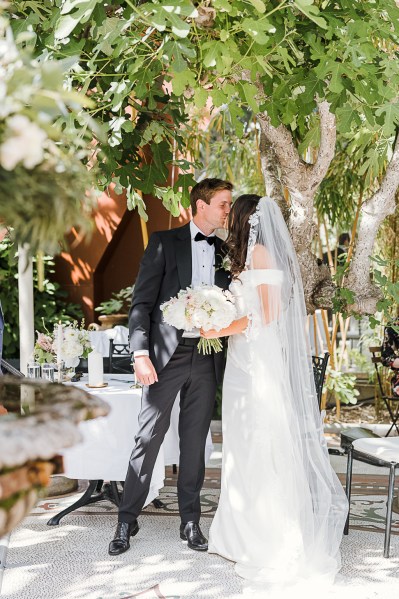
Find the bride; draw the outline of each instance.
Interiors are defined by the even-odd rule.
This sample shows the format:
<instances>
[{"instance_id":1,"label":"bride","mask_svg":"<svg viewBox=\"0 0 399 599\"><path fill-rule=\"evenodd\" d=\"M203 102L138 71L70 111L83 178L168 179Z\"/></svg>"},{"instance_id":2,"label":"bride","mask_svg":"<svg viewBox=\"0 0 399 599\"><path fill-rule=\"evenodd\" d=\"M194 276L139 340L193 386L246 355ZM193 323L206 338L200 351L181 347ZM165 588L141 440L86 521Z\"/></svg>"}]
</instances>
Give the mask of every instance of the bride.
<instances>
[{"instance_id":1,"label":"bride","mask_svg":"<svg viewBox=\"0 0 399 599\"><path fill-rule=\"evenodd\" d=\"M233 279L230 289L236 299L238 319L221 331L200 332L205 337L229 336L227 361L223 389L222 415L223 435L223 459L220 502L210 530L209 551L234 562L237 574L264 589L279 588L312 581L331 582L340 567L339 547L347 514L347 500L342 487L330 464L315 392L310 352L305 329L306 315L302 283L295 252L285 222L277 205L270 198L244 194L235 201L229 216L229 235L226 241Z\"/></svg>"}]
</instances>

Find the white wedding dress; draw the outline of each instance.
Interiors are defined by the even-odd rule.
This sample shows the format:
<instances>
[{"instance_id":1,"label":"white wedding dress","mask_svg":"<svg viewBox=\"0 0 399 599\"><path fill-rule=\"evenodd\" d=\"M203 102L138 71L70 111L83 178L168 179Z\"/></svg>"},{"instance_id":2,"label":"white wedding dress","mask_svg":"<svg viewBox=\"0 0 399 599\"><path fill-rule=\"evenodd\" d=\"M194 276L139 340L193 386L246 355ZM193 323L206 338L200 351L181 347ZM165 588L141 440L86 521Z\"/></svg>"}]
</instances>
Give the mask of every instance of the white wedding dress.
<instances>
[{"instance_id":1,"label":"white wedding dress","mask_svg":"<svg viewBox=\"0 0 399 599\"><path fill-rule=\"evenodd\" d=\"M315 585L331 583L340 566L339 547L347 512L347 500L341 485L330 465L315 394L312 370L304 329L299 322L295 294L302 292L295 256L290 256L290 267L277 257L274 263L282 268L257 269L252 267L249 257L248 268L229 287L236 300L238 316L249 315L250 323L247 332L229 337L222 405L223 456L220 501L209 535L209 551L235 562L236 573L249 582L257 597L270 597L270 591L305 584L308 590L310 581ZM275 305L269 324L264 322L260 289L267 289L269 307ZM249 250L259 241L259 232L252 238ZM277 208L273 203L271 216L276 219L274 212ZM303 301L299 298L300 310L304 311ZM283 243L291 243L283 235ZM268 232L268 248L272 246Z\"/></svg>"}]
</instances>

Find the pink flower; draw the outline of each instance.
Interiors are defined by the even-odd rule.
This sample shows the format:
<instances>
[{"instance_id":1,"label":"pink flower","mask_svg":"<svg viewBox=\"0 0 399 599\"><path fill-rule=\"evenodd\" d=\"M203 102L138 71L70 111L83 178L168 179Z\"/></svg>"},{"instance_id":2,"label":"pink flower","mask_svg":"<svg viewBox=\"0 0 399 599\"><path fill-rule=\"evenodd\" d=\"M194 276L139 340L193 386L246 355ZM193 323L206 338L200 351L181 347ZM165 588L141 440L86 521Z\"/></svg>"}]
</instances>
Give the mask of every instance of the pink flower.
<instances>
[{"instance_id":1,"label":"pink flower","mask_svg":"<svg viewBox=\"0 0 399 599\"><path fill-rule=\"evenodd\" d=\"M51 337L50 336L43 333L38 333L37 341L37 345L42 349L47 352L51 353L52 351L52 344L53 342Z\"/></svg>"}]
</instances>

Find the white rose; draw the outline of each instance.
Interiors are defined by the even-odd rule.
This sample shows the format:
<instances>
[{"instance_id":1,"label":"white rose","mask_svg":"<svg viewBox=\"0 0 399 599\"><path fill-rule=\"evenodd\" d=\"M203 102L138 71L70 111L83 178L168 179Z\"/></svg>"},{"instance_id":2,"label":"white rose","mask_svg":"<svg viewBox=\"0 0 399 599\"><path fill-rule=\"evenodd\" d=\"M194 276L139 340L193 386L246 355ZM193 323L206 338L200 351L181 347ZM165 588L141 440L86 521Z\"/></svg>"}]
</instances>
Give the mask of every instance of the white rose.
<instances>
[{"instance_id":1,"label":"white rose","mask_svg":"<svg viewBox=\"0 0 399 599\"><path fill-rule=\"evenodd\" d=\"M198 328L211 328L208 326L210 322L210 316L208 311L202 308L198 308L193 315L193 322L195 327Z\"/></svg>"},{"instance_id":2,"label":"white rose","mask_svg":"<svg viewBox=\"0 0 399 599\"><path fill-rule=\"evenodd\" d=\"M0 147L0 163L4 169L11 171L21 162L26 168L31 169L42 162L44 157L43 150L47 135L42 129L32 122L25 115L16 115L8 119L7 124L10 135Z\"/></svg>"},{"instance_id":3,"label":"white rose","mask_svg":"<svg viewBox=\"0 0 399 599\"><path fill-rule=\"evenodd\" d=\"M179 299L170 303L168 302L161 307L163 314L165 322L179 329L190 330L192 327L186 314L186 305L185 298L179 298Z\"/></svg>"}]
</instances>

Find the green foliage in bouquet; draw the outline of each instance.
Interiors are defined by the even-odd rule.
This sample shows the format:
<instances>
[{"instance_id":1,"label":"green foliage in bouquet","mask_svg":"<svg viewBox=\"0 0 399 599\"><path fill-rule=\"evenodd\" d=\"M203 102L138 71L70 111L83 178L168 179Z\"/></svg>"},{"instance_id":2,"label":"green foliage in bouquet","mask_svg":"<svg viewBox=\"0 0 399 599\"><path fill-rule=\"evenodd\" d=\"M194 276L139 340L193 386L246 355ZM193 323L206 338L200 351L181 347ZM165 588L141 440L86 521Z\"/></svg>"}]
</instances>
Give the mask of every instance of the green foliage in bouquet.
<instances>
[{"instance_id":1,"label":"green foliage in bouquet","mask_svg":"<svg viewBox=\"0 0 399 599\"><path fill-rule=\"evenodd\" d=\"M19 319L18 296L18 279L17 247L7 236L0 244L0 297L5 319L4 343L3 356L7 359L17 358L19 354ZM34 288L34 322L35 330L43 330L43 321L49 327L60 321L66 323L76 319L80 320L83 315L80 306L66 301L67 292L62 291L57 283L51 281L50 277L54 272L54 262L50 256L44 256L45 273L43 291L38 290L38 276L35 258L33 262Z\"/></svg>"},{"instance_id":2,"label":"green foliage in bouquet","mask_svg":"<svg viewBox=\"0 0 399 599\"><path fill-rule=\"evenodd\" d=\"M90 227L90 217L94 199L92 192L94 170L90 171L85 163L89 158L88 142L93 136L88 130L90 121L83 116L82 106L92 105L86 96L65 89L64 74L76 60L66 59L62 61L48 60L36 61L31 55L28 32L13 37L8 17L0 10L0 220L12 227L15 240L21 244L28 243L32 252L41 249L49 253L55 253L66 232L75 227L87 232Z\"/></svg>"}]
</instances>

